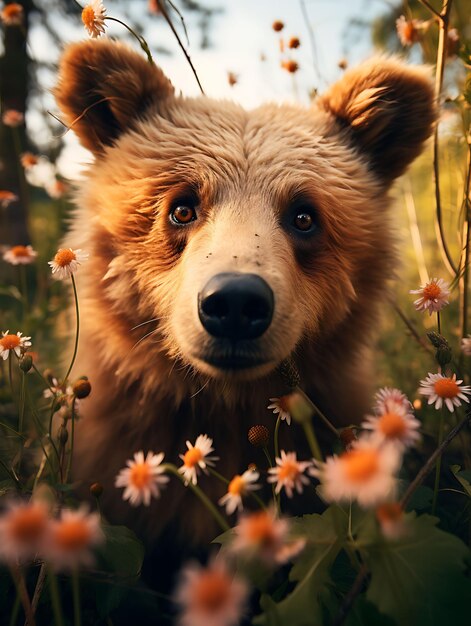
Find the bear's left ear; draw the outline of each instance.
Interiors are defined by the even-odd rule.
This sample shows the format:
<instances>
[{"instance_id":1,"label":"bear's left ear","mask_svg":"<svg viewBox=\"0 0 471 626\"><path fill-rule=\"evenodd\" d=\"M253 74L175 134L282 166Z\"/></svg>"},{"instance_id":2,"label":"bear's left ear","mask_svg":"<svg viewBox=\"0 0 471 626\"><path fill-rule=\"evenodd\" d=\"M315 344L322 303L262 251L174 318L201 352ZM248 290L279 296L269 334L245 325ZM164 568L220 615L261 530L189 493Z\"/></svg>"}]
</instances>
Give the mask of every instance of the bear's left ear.
<instances>
[{"instance_id":1,"label":"bear's left ear","mask_svg":"<svg viewBox=\"0 0 471 626\"><path fill-rule=\"evenodd\" d=\"M407 167L420 153L423 143L431 134L436 116L435 98L429 70L424 67L412 67L394 59L380 58L372 59L345 73L342 79L329 88L319 99L320 106L334 115L341 128L345 129L350 139L369 162L372 169L387 186L405 171Z\"/></svg>"},{"instance_id":2,"label":"bear's left ear","mask_svg":"<svg viewBox=\"0 0 471 626\"><path fill-rule=\"evenodd\" d=\"M62 56L59 68L59 79L54 91L57 102L65 117L65 121L72 127L85 147L97 154L101 153L107 145L111 145L122 133L129 129L149 108L173 96L174 90L169 80L158 67L150 63L142 56L123 44L107 39L93 39L69 45Z\"/></svg>"}]
</instances>

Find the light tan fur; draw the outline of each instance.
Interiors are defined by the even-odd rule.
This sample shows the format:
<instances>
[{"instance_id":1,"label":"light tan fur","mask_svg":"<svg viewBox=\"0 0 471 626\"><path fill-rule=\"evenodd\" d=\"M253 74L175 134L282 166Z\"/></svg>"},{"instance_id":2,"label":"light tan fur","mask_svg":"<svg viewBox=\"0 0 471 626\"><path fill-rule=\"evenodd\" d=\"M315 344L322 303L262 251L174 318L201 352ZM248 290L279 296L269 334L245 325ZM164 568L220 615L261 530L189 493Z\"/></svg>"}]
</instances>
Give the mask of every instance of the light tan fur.
<instances>
[{"instance_id":1,"label":"light tan fur","mask_svg":"<svg viewBox=\"0 0 471 626\"><path fill-rule=\"evenodd\" d=\"M263 464L262 454L247 443L247 429L260 422L273 427L275 417L266 409L268 399L286 391L275 369L284 358L292 357L301 372L301 385L337 424L358 421L368 406L372 382L368 352L373 328L384 303L386 282L394 273L394 245L388 213L388 187L419 152L432 127L435 112L428 70L408 67L395 59L376 59L350 71L309 109L295 106L268 104L248 112L233 103L177 96L161 71L121 44L105 41L89 41L70 46L63 55L56 98L69 124L82 115L74 127L83 144L97 155L77 193L77 208L67 246L89 250L91 258L78 275L82 328L76 373L89 375L94 393L83 404L83 416L79 424L74 475L85 484L98 480L106 486L102 502L111 520L128 524L153 540L166 528L197 544L215 534L197 499L173 482L149 509L136 511L124 502L112 483L117 472L137 449L164 451L168 461L178 463L186 442L205 432L212 437L219 458L218 470L229 478L252 462ZM255 348L267 358L264 365L232 373L212 367L201 357L208 339L196 313L198 293L213 275L230 271L256 273L270 285L275 295L275 317ZM293 198L301 196L314 205L321 227L310 243L301 245L282 222ZM177 232L167 218L174 199L190 191L199 196L199 214L196 223ZM297 425L282 429L282 447L303 447ZM203 477L204 489L213 500L222 495L225 486Z\"/></svg>"}]
</instances>

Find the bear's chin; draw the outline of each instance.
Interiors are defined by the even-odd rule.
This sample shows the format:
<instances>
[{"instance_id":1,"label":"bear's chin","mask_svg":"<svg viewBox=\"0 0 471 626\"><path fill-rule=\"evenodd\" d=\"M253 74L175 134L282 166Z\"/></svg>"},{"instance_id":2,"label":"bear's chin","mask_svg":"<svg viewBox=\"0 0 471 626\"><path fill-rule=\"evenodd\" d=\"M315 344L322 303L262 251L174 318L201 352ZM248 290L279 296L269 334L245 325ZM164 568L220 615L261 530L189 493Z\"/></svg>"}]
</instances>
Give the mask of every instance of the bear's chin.
<instances>
[{"instance_id":1,"label":"bear's chin","mask_svg":"<svg viewBox=\"0 0 471 626\"><path fill-rule=\"evenodd\" d=\"M278 365L278 361L262 361L257 359L240 356L235 356L228 358L223 358L210 355L204 357L192 355L191 360L191 364L194 369L202 374L218 380L237 382L242 382L251 381L263 378L272 373Z\"/></svg>"}]
</instances>

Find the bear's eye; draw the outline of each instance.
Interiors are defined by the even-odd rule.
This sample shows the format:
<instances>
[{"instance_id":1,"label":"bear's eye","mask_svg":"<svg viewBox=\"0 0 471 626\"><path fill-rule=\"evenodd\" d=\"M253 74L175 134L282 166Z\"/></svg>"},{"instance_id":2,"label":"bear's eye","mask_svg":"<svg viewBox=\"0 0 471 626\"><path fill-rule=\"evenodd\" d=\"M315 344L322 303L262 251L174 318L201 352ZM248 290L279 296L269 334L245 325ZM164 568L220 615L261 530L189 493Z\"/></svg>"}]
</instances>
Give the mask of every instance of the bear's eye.
<instances>
[{"instance_id":1,"label":"bear's eye","mask_svg":"<svg viewBox=\"0 0 471 626\"><path fill-rule=\"evenodd\" d=\"M305 211L298 211L294 218L293 223L294 227L298 230L304 232L308 232L314 229L315 225L314 219L312 215Z\"/></svg>"},{"instance_id":2,"label":"bear's eye","mask_svg":"<svg viewBox=\"0 0 471 626\"><path fill-rule=\"evenodd\" d=\"M170 213L170 218L175 224L185 225L197 219L197 216L195 207L182 204L172 209Z\"/></svg>"}]
</instances>

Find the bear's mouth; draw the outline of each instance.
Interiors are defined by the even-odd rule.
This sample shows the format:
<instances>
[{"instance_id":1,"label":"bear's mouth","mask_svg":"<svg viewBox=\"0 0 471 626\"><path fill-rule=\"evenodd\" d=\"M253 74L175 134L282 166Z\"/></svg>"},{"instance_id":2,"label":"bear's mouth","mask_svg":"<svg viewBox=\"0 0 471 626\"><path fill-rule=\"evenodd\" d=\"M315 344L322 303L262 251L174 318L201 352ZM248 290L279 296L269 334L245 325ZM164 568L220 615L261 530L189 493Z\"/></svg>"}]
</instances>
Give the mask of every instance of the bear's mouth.
<instances>
[{"instance_id":1,"label":"bear's mouth","mask_svg":"<svg viewBox=\"0 0 471 626\"><path fill-rule=\"evenodd\" d=\"M197 360L202 361L206 364L224 371L237 370L242 370L254 368L268 364L269 360L265 356L242 349L236 345L223 346L225 347L213 348L194 355Z\"/></svg>"}]
</instances>

